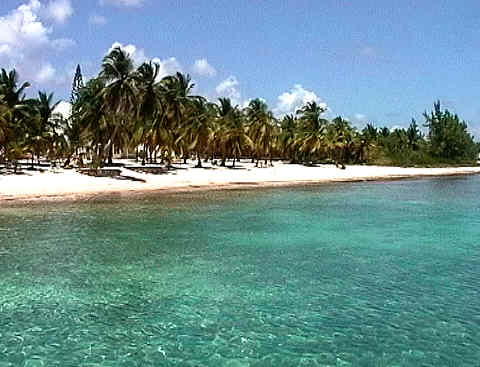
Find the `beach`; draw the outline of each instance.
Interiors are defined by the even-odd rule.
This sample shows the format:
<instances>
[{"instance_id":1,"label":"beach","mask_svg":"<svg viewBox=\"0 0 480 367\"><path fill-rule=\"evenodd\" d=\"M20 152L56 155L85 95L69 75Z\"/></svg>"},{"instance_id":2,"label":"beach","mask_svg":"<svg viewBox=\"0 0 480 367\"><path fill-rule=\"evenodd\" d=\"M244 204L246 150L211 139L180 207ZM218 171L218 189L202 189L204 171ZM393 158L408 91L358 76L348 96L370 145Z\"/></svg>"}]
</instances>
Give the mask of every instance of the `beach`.
<instances>
[{"instance_id":1,"label":"beach","mask_svg":"<svg viewBox=\"0 0 480 367\"><path fill-rule=\"evenodd\" d=\"M115 193L125 195L136 193L157 191L162 192L176 192L212 189L230 189L256 187L267 187L321 183L384 180L423 177L480 174L480 167L415 168L355 165L348 166L343 170L331 165L308 166L279 162L275 162L273 167L257 167L248 161L241 161L235 168L212 166L204 163L204 168L194 168L195 162L184 164L175 164L172 169L158 173L142 173L127 167L118 167L122 173L117 177L92 177L81 173L73 169L68 170L60 169L40 171L31 171L25 170L20 174L0 174L0 201L45 200L80 199L99 195ZM128 162L118 162L124 164Z\"/></svg>"}]
</instances>

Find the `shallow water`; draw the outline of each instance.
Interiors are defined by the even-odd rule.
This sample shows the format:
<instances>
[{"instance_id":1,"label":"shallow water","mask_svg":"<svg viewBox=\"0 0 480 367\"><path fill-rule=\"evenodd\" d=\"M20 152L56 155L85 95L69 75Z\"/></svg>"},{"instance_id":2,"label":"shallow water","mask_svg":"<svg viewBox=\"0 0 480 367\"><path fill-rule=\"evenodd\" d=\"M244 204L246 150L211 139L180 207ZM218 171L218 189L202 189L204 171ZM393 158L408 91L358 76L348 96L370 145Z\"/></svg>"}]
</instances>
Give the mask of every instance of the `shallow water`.
<instances>
[{"instance_id":1,"label":"shallow water","mask_svg":"<svg viewBox=\"0 0 480 367\"><path fill-rule=\"evenodd\" d=\"M0 207L0 367L13 366L382 366L480 366L480 176L408 181L327 185L307 187L150 196L135 200L113 199L71 203L56 203Z\"/></svg>"}]
</instances>

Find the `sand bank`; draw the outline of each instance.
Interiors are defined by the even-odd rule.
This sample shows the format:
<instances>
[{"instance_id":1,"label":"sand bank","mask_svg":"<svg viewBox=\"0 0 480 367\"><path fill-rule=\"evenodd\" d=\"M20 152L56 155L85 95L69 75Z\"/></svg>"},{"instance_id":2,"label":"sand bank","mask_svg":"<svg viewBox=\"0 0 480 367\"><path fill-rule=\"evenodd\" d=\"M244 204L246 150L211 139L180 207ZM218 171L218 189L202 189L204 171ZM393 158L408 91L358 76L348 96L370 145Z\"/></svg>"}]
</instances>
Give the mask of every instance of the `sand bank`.
<instances>
[{"instance_id":1,"label":"sand bank","mask_svg":"<svg viewBox=\"0 0 480 367\"><path fill-rule=\"evenodd\" d=\"M251 163L242 162L234 169L229 168L213 167L207 164L203 169L193 168L194 161L186 165L177 164L175 169L160 174L140 173L127 168L121 168L121 176L116 178L92 177L81 174L73 170L59 170L55 172L48 170L44 172L26 171L20 175L0 174L0 202L29 200L50 200L73 199L104 194L120 193L124 194L160 190L169 192L186 191L205 189L223 189L245 187L261 187L317 183L380 180L434 176L480 174L480 167L424 168L410 168L375 166L347 166L345 170L339 169L332 165L321 165L313 167L275 162L274 167L262 168L257 168Z\"/></svg>"}]
</instances>

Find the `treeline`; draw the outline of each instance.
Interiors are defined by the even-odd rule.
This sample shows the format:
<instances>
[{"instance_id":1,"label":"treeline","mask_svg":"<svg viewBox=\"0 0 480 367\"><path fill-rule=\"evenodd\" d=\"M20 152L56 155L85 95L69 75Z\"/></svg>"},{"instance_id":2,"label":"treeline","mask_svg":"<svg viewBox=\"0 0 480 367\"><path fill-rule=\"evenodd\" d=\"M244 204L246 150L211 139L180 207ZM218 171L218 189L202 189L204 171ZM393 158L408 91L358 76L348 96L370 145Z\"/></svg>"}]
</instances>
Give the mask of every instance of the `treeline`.
<instances>
[{"instance_id":1,"label":"treeline","mask_svg":"<svg viewBox=\"0 0 480 367\"><path fill-rule=\"evenodd\" d=\"M410 165L414 164L423 165L471 163L476 160L479 148L467 130L467 124L456 115L442 109L439 102L435 103L433 111L424 115L427 133L423 135L414 119L407 129L378 128L369 123L361 132L340 116L330 120L324 117L326 110L315 102L308 103L293 114L277 119L262 99L254 99L245 109L235 105L227 98L221 98L215 104L203 97L191 95L193 86L189 76L179 73L159 79L159 65L149 62L135 68L131 57L121 49L116 47L103 60L99 75L84 84L78 67L72 91L72 116L66 120L53 112L57 104L53 102L53 95L40 92L37 98L25 99L25 89L29 87L28 83L19 84L17 72L2 70L0 77L0 161L14 163L21 159L30 158L32 162L40 157L61 160L67 165L80 156L91 158L91 164L96 167L112 163L114 153L134 152L139 159L145 162L163 162L168 165L175 159L195 158L199 167L207 160L218 161L219 165L234 164L241 157L247 157L257 164L262 161L268 162L278 158L305 164L332 161L341 166L348 163L364 163Z\"/></svg>"}]
</instances>

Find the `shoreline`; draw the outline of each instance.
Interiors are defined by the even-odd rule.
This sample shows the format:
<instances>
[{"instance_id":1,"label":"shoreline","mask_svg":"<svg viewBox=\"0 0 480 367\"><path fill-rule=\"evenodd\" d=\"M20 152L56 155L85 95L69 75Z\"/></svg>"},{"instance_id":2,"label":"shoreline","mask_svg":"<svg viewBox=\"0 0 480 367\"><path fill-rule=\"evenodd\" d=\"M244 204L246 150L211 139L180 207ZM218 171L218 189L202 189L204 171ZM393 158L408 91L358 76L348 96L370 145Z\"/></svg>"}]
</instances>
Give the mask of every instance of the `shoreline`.
<instances>
[{"instance_id":1,"label":"shoreline","mask_svg":"<svg viewBox=\"0 0 480 367\"><path fill-rule=\"evenodd\" d=\"M55 172L30 172L20 175L8 175L0 174L0 205L41 202L78 201L88 201L107 197L124 198L153 194L161 195L223 190L234 190L301 186L355 182L385 181L473 175L480 174L480 167L414 168L371 166L348 166L344 171L331 165L321 165L312 167L276 162L275 167L257 168L250 163L243 162L235 169L206 166L202 169L193 168L193 163L179 166L165 174L138 173L121 167L122 175L117 178L91 177L81 174L73 170L62 170Z\"/></svg>"}]
</instances>

